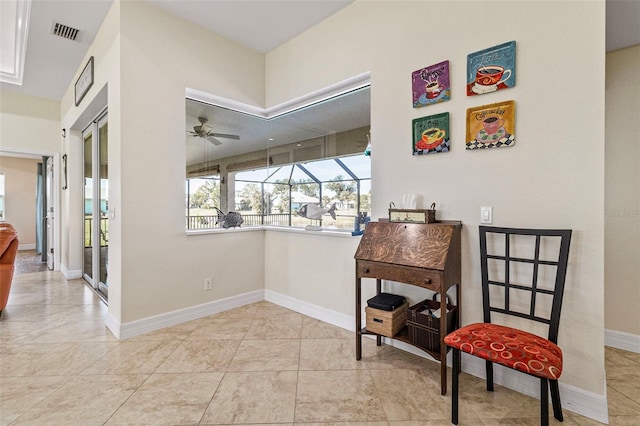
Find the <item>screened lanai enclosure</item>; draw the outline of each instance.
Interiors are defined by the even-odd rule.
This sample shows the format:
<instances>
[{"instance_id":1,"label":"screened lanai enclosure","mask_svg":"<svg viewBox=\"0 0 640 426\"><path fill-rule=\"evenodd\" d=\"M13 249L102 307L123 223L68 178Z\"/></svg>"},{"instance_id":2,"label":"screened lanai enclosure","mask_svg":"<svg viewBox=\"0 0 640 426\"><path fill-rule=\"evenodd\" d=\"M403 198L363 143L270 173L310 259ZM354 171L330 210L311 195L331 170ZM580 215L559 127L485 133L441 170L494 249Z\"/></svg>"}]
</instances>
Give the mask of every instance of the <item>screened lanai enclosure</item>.
<instances>
[{"instance_id":1,"label":"screened lanai enclosure","mask_svg":"<svg viewBox=\"0 0 640 426\"><path fill-rule=\"evenodd\" d=\"M369 122L370 89L367 85L273 118L265 118L187 98L186 230L202 230L229 227L224 218L230 212L240 213L242 220L241 227L262 226L280 226L313 229L353 231L361 219L369 214L371 203L371 158L364 153L370 147Z\"/></svg>"},{"instance_id":2,"label":"screened lanai enclosure","mask_svg":"<svg viewBox=\"0 0 640 426\"><path fill-rule=\"evenodd\" d=\"M327 159L235 173L234 210L242 215L243 221L242 226L260 226L264 225L305 227L309 225L330 229L353 230L356 219L370 212L370 191L371 187L370 158L363 155ZM189 229L202 229L219 227L217 210L208 213L203 208L189 209ZM205 188L219 194L220 179L216 177L189 180L188 186L198 185L198 189L190 191L189 206L196 206L203 192L200 188ZM328 211L318 219L308 218L303 207L310 204ZM216 205L213 196L211 205Z\"/></svg>"}]
</instances>

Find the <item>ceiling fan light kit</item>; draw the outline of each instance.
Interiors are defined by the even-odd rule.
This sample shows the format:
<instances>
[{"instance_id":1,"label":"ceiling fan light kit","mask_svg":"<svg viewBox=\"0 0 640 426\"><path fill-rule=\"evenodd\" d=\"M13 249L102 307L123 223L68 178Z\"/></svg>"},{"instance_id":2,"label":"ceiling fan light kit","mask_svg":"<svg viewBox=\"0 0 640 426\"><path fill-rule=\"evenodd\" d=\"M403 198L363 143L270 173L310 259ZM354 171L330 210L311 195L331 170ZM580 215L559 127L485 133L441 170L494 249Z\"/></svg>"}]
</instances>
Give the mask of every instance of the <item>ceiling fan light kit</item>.
<instances>
[{"instance_id":1,"label":"ceiling fan light kit","mask_svg":"<svg viewBox=\"0 0 640 426\"><path fill-rule=\"evenodd\" d=\"M241 138L237 135L231 134L217 133L213 132L211 126L207 125L208 119L205 117L199 117L198 119L201 124L193 127L193 131L187 132L194 137L200 137L216 145L223 143L215 138L224 138L236 140Z\"/></svg>"}]
</instances>

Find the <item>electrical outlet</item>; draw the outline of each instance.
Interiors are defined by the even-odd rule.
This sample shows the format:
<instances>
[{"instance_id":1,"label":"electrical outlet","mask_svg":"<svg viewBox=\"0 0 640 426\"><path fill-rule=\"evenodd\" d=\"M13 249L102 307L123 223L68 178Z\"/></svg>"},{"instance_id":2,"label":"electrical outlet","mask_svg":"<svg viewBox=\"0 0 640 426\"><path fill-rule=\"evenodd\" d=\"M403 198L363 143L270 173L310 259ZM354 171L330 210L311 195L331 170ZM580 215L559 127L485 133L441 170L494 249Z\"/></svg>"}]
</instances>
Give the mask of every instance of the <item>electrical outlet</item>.
<instances>
[{"instance_id":1,"label":"electrical outlet","mask_svg":"<svg viewBox=\"0 0 640 426\"><path fill-rule=\"evenodd\" d=\"M205 278L204 283L204 290L211 290L212 288L212 278L208 277L210 278Z\"/></svg>"}]
</instances>

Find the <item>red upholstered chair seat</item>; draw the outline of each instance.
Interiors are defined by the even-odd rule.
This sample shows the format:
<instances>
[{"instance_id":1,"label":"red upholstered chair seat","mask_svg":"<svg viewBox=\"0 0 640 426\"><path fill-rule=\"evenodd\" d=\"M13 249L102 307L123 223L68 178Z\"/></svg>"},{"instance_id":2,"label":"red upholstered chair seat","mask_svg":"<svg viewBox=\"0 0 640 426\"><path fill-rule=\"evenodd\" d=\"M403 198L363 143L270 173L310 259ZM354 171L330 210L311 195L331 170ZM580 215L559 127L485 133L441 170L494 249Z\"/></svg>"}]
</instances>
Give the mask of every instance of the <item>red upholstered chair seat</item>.
<instances>
[{"instance_id":1,"label":"red upholstered chair seat","mask_svg":"<svg viewBox=\"0 0 640 426\"><path fill-rule=\"evenodd\" d=\"M562 351L557 345L546 339L524 331L505 326L488 323L475 323L456 330L445 337L445 343L452 347L489 361L539 377L554 380L558 380L562 372Z\"/></svg>"}]
</instances>

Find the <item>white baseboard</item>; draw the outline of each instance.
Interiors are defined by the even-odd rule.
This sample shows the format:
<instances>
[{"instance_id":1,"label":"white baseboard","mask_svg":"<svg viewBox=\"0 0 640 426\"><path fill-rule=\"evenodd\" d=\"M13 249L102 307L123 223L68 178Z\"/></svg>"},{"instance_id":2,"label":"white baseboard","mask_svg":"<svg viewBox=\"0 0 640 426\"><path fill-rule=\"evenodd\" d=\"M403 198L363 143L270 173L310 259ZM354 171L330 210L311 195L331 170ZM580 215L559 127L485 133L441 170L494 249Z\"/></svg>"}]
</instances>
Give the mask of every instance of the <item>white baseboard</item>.
<instances>
[{"instance_id":1,"label":"white baseboard","mask_svg":"<svg viewBox=\"0 0 640 426\"><path fill-rule=\"evenodd\" d=\"M78 279L82 278L82 270L69 270L65 265L61 263L60 266L60 271L67 280Z\"/></svg>"},{"instance_id":2,"label":"white baseboard","mask_svg":"<svg viewBox=\"0 0 640 426\"><path fill-rule=\"evenodd\" d=\"M576 387L560 383L561 400L563 407L578 414L608 424L608 411L606 395L593 394ZM303 301L269 290L265 290L265 300L328 323L351 331L355 330L355 317L347 315ZM532 377L497 365L494 369L494 382L507 388L539 399L539 380ZM464 357L462 367L464 372L481 378L485 377L485 366L484 361L474 357ZM411 345L396 340L384 338L385 343L429 360L435 361L431 356ZM451 352L447 358L449 366L451 361Z\"/></svg>"},{"instance_id":3,"label":"white baseboard","mask_svg":"<svg viewBox=\"0 0 640 426\"><path fill-rule=\"evenodd\" d=\"M606 395L595 394L573 386L564 384L560 381L559 385L562 407L581 415L598 421L608 425L608 408ZM539 399L540 397L539 392L540 384L539 379L528 375L513 371L510 369L494 364L494 383L505 387L520 393ZM479 358L463 354L462 361L462 370L467 373L480 378L485 379L486 375L485 366L485 361Z\"/></svg>"},{"instance_id":4,"label":"white baseboard","mask_svg":"<svg viewBox=\"0 0 640 426\"><path fill-rule=\"evenodd\" d=\"M27 244L19 243L19 247L18 249L19 251L24 250L35 250L36 248L36 244Z\"/></svg>"},{"instance_id":5,"label":"white baseboard","mask_svg":"<svg viewBox=\"0 0 640 426\"><path fill-rule=\"evenodd\" d=\"M637 353L640 353L640 336L634 334L623 332L607 329L605 329L605 346L624 350Z\"/></svg>"},{"instance_id":6,"label":"white baseboard","mask_svg":"<svg viewBox=\"0 0 640 426\"><path fill-rule=\"evenodd\" d=\"M265 290L265 300L286 308L303 314L338 327L354 332L355 330L355 317L347 315L316 305L270 290Z\"/></svg>"},{"instance_id":7,"label":"white baseboard","mask_svg":"<svg viewBox=\"0 0 640 426\"><path fill-rule=\"evenodd\" d=\"M149 317L138 320L125 323L121 323L115 318L109 314L107 316L106 324L117 339L122 340L153 331L172 326L218 313L249 304L264 300L264 290L257 290L252 292L241 294L191 307Z\"/></svg>"},{"instance_id":8,"label":"white baseboard","mask_svg":"<svg viewBox=\"0 0 640 426\"><path fill-rule=\"evenodd\" d=\"M256 291L211 302L189 308L121 324L109 314L107 318L106 325L119 340L125 339L238 307L264 300L347 330L355 331L355 317L335 311L270 290L256 290ZM561 398L563 407L573 412L606 424L608 423L607 395L594 394L576 387L560 383ZM537 379L497 365L494 369L494 383L510 389L539 399L539 383ZM464 356L462 367L464 372L483 379L485 374L484 361L477 358ZM433 361L429 355L408 344L385 338L386 343ZM451 353L448 358L450 364Z\"/></svg>"}]
</instances>

